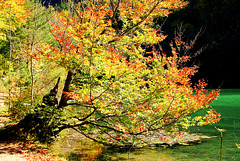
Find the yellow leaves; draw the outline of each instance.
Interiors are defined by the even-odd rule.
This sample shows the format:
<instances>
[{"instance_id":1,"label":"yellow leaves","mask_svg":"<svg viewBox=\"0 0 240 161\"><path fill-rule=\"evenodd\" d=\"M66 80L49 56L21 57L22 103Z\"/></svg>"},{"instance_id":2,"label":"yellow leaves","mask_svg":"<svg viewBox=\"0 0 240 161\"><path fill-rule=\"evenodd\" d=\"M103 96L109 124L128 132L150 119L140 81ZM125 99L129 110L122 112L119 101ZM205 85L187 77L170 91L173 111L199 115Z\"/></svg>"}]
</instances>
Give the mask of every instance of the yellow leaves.
<instances>
[{"instance_id":1,"label":"yellow leaves","mask_svg":"<svg viewBox=\"0 0 240 161\"><path fill-rule=\"evenodd\" d=\"M29 11L28 10L25 6L25 0L19 0L15 1L9 0L4 0L0 1L0 40L6 40L7 33L9 30L10 27L12 31L15 31L17 27L19 27L27 21L26 19L29 15ZM11 22L10 23L11 25L9 26L9 17Z\"/></svg>"},{"instance_id":2,"label":"yellow leaves","mask_svg":"<svg viewBox=\"0 0 240 161\"><path fill-rule=\"evenodd\" d=\"M156 44L164 40L167 36L166 36L162 34L157 34L157 31L155 29L148 27L146 27L141 30L142 31L137 31L135 32L136 36L134 36L134 37L131 41L138 43L155 44Z\"/></svg>"},{"instance_id":3,"label":"yellow leaves","mask_svg":"<svg viewBox=\"0 0 240 161\"><path fill-rule=\"evenodd\" d=\"M182 8L182 7L187 5L189 3L185 1L186 2L179 0L165 0L161 2L160 5L162 8L174 9L178 8Z\"/></svg>"},{"instance_id":4,"label":"yellow leaves","mask_svg":"<svg viewBox=\"0 0 240 161\"><path fill-rule=\"evenodd\" d=\"M236 143L237 148L240 149L240 144L238 144Z\"/></svg>"},{"instance_id":5,"label":"yellow leaves","mask_svg":"<svg viewBox=\"0 0 240 161\"><path fill-rule=\"evenodd\" d=\"M226 131L226 129L222 129L218 128L215 126L215 128L218 132L222 132L221 133Z\"/></svg>"},{"instance_id":6,"label":"yellow leaves","mask_svg":"<svg viewBox=\"0 0 240 161\"><path fill-rule=\"evenodd\" d=\"M155 10L160 13L163 17L167 16L175 10L180 9L187 5L188 3L188 2L180 0L163 0L165 1L161 1L159 5L161 7L159 7Z\"/></svg>"},{"instance_id":7,"label":"yellow leaves","mask_svg":"<svg viewBox=\"0 0 240 161\"><path fill-rule=\"evenodd\" d=\"M90 53L95 55L97 50L107 54L115 52L112 56L109 56L111 62L103 60L107 66L112 67L114 63L119 64L115 69L120 68L126 68L127 66L124 67L124 63L119 63L119 59L124 59L123 56L130 55L131 59L136 59L140 58L141 54L144 50L141 48L140 44L144 43L148 44L152 44L160 42L166 38L162 33L156 33L159 32L152 28L146 22L150 19L143 19L142 15L147 15L157 2L153 1L123 1L118 5L119 14L121 20L124 24L120 34L118 35L115 30L112 26L112 22L111 17L114 14L108 3L103 3L100 5L88 5L83 11L80 5L77 9L79 15L71 17L69 11L64 11L58 15L59 19L59 25L54 25L52 30L55 35L56 40L63 46L62 52L58 52L56 49L53 54L61 56L59 57L71 55L72 57L71 61L77 58L79 63L90 62L89 58L82 54ZM69 50L65 50L65 46L70 49L68 41L71 37L82 47L79 51L79 48L74 47ZM129 26L130 27L142 21L144 22L136 26L137 31L135 29L128 33L127 31ZM109 49L110 41L114 47L114 51ZM139 67L133 67L135 72L141 68L139 64ZM61 32L65 30L66 31L63 35ZM66 54L62 54L63 51ZM85 2L81 2L85 4Z\"/></svg>"}]
</instances>

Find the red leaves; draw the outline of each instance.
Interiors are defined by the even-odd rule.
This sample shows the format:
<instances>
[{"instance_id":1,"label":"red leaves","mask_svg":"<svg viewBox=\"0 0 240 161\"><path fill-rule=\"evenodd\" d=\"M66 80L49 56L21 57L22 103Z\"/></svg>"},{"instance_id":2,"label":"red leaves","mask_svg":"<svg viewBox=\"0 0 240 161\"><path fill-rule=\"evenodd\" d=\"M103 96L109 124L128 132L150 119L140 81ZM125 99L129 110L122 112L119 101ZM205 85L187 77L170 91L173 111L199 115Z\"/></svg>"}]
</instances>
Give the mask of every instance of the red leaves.
<instances>
[{"instance_id":1,"label":"red leaves","mask_svg":"<svg viewBox=\"0 0 240 161\"><path fill-rule=\"evenodd\" d=\"M212 124L220 121L221 120L220 116L222 115L218 113L215 111L215 110L211 108L211 110L210 108L208 112L207 110L207 115L203 118L206 122L206 124Z\"/></svg>"},{"instance_id":2,"label":"red leaves","mask_svg":"<svg viewBox=\"0 0 240 161\"><path fill-rule=\"evenodd\" d=\"M93 9L91 7L87 7L86 10L87 11L89 11Z\"/></svg>"}]
</instances>

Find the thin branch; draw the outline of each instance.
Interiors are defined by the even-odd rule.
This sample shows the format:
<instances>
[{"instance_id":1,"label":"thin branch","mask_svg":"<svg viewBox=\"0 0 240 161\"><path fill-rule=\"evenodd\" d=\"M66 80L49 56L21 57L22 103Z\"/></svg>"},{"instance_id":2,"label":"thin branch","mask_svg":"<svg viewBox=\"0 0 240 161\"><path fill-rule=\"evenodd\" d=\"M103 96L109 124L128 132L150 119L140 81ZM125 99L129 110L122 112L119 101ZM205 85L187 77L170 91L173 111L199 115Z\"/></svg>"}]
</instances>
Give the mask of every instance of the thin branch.
<instances>
[{"instance_id":1,"label":"thin branch","mask_svg":"<svg viewBox=\"0 0 240 161\"><path fill-rule=\"evenodd\" d=\"M105 130L104 130L99 127L98 128L99 130L107 135L112 139L117 141L118 142L123 144L124 145L129 144L129 142L126 142L121 139L119 139L110 134Z\"/></svg>"},{"instance_id":2,"label":"thin branch","mask_svg":"<svg viewBox=\"0 0 240 161\"><path fill-rule=\"evenodd\" d=\"M141 25L144 21L148 19L149 17L160 3L161 1L162 3L162 0L158 0L157 2L152 8L149 12L149 13L144 16L141 21L140 21L134 25L132 27L128 28L122 32L119 36L121 37L127 34L133 30L134 29ZM114 42L118 40L114 39L112 40L111 40L108 42L109 44Z\"/></svg>"},{"instance_id":3,"label":"thin branch","mask_svg":"<svg viewBox=\"0 0 240 161\"><path fill-rule=\"evenodd\" d=\"M76 115L74 118L78 119L80 121L85 121L86 120L94 114L97 108L94 108L94 109L91 113L84 117L85 118L79 119Z\"/></svg>"},{"instance_id":4,"label":"thin branch","mask_svg":"<svg viewBox=\"0 0 240 161\"><path fill-rule=\"evenodd\" d=\"M118 0L118 1L113 11L113 14L112 19L115 19L118 9L120 5L121 0ZM112 0L110 1L112 4L112 6L114 6Z\"/></svg>"},{"instance_id":5,"label":"thin branch","mask_svg":"<svg viewBox=\"0 0 240 161\"><path fill-rule=\"evenodd\" d=\"M67 106L74 105L85 107L90 108L96 108L92 105L89 105L75 102L71 103L68 103L66 104Z\"/></svg>"},{"instance_id":6,"label":"thin branch","mask_svg":"<svg viewBox=\"0 0 240 161\"><path fill-rule=\"evenodd\" d=\"M10 3L9 19L9 36L10 42L9 46L10 44L9 57L9 70L8 68L9 72L9 105L8 109L9 108L8 110L10 110L11 106L11 82L10 84L11 80L11 66L12 52L12 37L11 33L12 35L11 30L11 9L12 7Z\"/></svg>"},{"instance_id":7,"label":"thin branch","mask_svg":"<svg viewBox=\"0 0 240 161\"><path fill-rule=\"evenodd\" d=\"M120 145L118 144L111 143L98 140L92 137L88 134L86 134L83 132L75 128L71 128L73 129L79 133L85 136L85 137L90 139L96 142L107 146L116 147L120 147ZM126 145L125 145L126 147L128 146Z\"/></svg>"},{"instance_id":8,"label":"thin branch","mask_svg":"<svg viewBox=\"0 0 240 161\"><path fill-rule=\"evenodd\" d=\"M32 37L32 41L30 45L31 47L31 54L32 54L33 54L34 48L34 44L36 35L37 27L37 16L38 12L37 7L35 2L33 0L34 18L34 29ZM34 71L35 73L34 69L35 67L34 63L33 56L31 55L31 79L32 77L31 86L31 106L33 106L34 95L34 91L35 83L34 85L35 79L35 75Z\"/></svg>"}]
</instances>

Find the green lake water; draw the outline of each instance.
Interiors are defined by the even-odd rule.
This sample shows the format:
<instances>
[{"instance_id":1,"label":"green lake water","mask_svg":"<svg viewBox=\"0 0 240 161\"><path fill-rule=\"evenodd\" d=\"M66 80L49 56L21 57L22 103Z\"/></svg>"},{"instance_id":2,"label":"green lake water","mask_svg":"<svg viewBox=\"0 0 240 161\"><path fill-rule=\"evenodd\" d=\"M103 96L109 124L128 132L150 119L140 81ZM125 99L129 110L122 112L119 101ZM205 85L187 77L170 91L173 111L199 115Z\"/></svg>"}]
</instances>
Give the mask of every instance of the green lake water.
<instances>
[{"instance_id":1,"label":"green lake water","mask_svg":"<svg viewBox=\"0 0 240 161\"><path fill-rule=\"evenodd\" d=\"M217 112L221 113L221 121L216 124L211 126L197 127L191 129L192 132L203 133L201 134L214 137L206 141L199 144L195 144L190 146L178 146L170 147L165 149L162 147L157 148L157 150L153 150L145 149L132 151L128 152L123 150L106 149L99 145L88 140L85 140L85 143L76 140L69 143L63 146L69 146L71 150L65 150L62 154L69 160L77 161L84 160L91 160L92 157L97 161L124 160L128 160L128 153L131 160L142 161L219 161L220 141L218 137L216 137L221 135L215 128L226 129L226 132L223 133L223 139L222 160L225 161L240 161L240 151L236 144L240 144L240 89L223 89L218 99L214 101L211 105ZM83 144L85 145L87 141L88 147L83 149Z\"/></svg>"}]
</instances>

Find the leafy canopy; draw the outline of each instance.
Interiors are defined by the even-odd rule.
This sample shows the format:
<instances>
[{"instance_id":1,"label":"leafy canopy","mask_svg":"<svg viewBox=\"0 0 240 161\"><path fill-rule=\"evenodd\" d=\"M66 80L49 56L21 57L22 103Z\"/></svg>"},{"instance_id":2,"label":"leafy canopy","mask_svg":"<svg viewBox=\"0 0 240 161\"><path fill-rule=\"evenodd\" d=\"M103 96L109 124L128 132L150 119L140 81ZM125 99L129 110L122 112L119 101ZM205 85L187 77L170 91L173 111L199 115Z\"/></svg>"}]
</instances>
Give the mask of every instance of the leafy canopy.
<instances>
[{"instance_id":1,"label":"leafy canopy","mask_svg":"<svg viewBox=\"0 0 240 161\"><path fill-rule=\"evenodd\" d=\"M0 3L0 40L6 40L8 31L10 30L14 31L23 24L26 23L27 20L25 19L29 16L29 12L28 10L25 6L25 0L19 0L15 1L7 0L1 0ZM10 25L9 23L10 20Z\"/></svg>"},{"instance_id":2,"label":"leafy canopy","mask_svg":"<svg viewBox=\"0 0 240 161\"><path fill-rule=\"evenodd\" d=\"M68 102L62 108L67 111L66 117L62 122L62 127L73 128L87 137L99 142L111 145L119 145L144 146L149 143L143 138L154 135L156 131L162 130L169 131L177 131L179 126L187 129L190 126L211 124L220 120L220 115L212 108L207 112L206 116L198 116L191 118L190 115L202 109L208 108L210 103L218 96L218 91L209 91L204 89L206 84L203 80L194 86L191 82L191 78L197 71L197 66L188 67L184 65L190 59L190 55L180 55L180 49L188 51L195 43L186 43L181 40L179 35L171 45L172 51L172 56L168 57L161 51L154 49L149 54L153 55L148 57L144 56L145 50L143 46L157 44L164 40L167 37L158 29L153 28L153 18L157 16L166 16L174 10L184 7L187 3L181 0L111 0L101 1L96 0L94 1L83 1L77 5L70 5L69 9L65 10L58 14L56 19L51 23L51 31L57 42L59 43L57 47L44 44L38 54L31 54L37 59L44 59L53 61L66 68L69 72L74 73L74 78L71 83L70 89L64 92L67 96Z\"/></svg>"}]
</instances>

